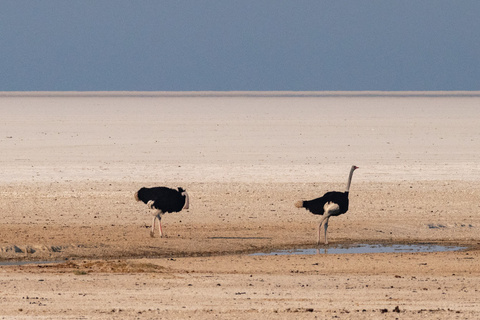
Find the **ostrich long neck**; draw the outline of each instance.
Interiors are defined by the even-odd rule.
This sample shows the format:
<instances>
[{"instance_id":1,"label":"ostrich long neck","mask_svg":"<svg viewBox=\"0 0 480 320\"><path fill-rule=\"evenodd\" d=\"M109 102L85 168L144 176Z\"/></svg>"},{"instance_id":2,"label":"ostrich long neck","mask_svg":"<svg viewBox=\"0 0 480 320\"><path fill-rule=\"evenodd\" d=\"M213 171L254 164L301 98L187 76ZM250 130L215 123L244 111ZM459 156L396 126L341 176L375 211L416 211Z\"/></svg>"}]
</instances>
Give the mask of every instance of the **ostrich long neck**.
<instances>
[{"instance_id":1,"label":"ostrich long neck","mask_svg":"<svg viewBox=\"0 0 480 320\"><path fill-rule=\"evenodd\" d=\"M352 167L350 172L349 175L348 181L347 183L346 192L349 192L350 187L352 178L353 177L353 173L355 169L355 167Z\"/></svg>"},{"instance_id":2,"label":"ostrich long neck","mask_svg":"<svg viewBox=\"0 0 480 320\"><path fill-rule=\"evenodd\" d=\"M189 209L189 196L187 192L182 192L182 195L185 196L185 201L184 205L182 209Z\"/></svg>"}]
</instances>

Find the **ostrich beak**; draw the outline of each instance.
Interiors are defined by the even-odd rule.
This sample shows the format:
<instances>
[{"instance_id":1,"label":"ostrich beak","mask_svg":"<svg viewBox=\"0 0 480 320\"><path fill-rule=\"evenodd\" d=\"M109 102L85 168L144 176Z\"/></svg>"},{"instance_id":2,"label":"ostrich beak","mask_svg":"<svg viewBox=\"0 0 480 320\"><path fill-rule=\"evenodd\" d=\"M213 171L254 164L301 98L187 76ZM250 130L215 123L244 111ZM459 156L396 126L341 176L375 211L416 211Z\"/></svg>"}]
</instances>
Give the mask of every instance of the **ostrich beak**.
<instances>
[{"instance_id":1,"label":"ostrich beak","mask_svg":"<svg viewBox=\"0 0 480 320\"><path fill-rule=\"evenodd\" d=\"M141 200L138 198L138 193L137 191L134 195L135 199L137 202Z\"/></svg>"}]
</instances>

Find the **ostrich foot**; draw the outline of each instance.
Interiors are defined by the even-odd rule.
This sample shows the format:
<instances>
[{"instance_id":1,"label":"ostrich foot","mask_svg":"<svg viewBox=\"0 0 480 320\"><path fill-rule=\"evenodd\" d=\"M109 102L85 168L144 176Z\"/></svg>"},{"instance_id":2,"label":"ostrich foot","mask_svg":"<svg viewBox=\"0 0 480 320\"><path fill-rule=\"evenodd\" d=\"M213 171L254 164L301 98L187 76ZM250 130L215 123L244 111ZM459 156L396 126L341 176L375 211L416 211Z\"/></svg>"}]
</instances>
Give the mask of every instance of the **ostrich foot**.
<instances>
[{"instance_id":1,"label":"ostrich foot","mask_svg":"<svg viewBox=\"0 0 480 320\"><path fill-rule=\"evenodd\" d=\"M150 231L150 237L154 238L154 232L152 231Z\"/></svg>"}]
</instances>

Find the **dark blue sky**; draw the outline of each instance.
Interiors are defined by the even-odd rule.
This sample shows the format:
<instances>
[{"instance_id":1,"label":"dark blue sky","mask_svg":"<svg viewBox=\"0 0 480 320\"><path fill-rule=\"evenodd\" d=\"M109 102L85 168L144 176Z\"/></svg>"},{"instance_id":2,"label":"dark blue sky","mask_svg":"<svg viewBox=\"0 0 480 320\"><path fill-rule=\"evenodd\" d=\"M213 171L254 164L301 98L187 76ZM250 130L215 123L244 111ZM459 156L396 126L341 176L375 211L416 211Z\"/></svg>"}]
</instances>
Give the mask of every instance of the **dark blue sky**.
<instances>
[{"instance_id":1,"label":"dark blue sky","mask_svg":"<svg viewBox=\"0 0 480 320\"><path fill-rule=\"evenodd\" d=\"M164 1L99 0L85 1L46 0L38 1L4 0L0 6L0 91L58 91L136 90L140 91L239 90L480 90L480 1L409 0L387 1L255 0L227 1L180 0Z\"/></svg>"}]
</instances>

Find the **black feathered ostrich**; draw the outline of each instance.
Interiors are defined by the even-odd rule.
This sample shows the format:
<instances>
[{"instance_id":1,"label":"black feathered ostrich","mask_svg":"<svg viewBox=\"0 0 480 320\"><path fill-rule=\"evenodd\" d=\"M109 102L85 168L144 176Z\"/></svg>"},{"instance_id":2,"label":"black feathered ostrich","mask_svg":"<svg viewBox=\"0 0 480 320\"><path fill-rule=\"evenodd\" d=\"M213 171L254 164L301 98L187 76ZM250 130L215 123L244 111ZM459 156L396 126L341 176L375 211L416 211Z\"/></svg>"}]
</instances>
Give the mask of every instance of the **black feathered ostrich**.
<instances>
[{"instance_id":1,"label":"black feathered ostrich","mask_svg":"<svg viewBox=\"0 0 480 320\"><path fill-rule=\"evenodd\" d=\"M349 201L348 197L353 173L359 167L353 165L350 171L347 184L346 191L344 192L333 191L325 193L322 197L307 201L299 201L295 203L295 206L299 208L304 208L317 215L324 215L319 224L318 233L318 239L317 244L320 244L320 235L322 223L324 223L324 232L325 244L328 244L327 235L328 221L331 216L337 216L347 212L348 211Z\"/></svg>"},{"instance_id":2,"label":"black feathered ostrich","mask_svg":"<svg viewBox=\"0 0 480 320\"><path fill-rule=\"evenodd\" d=\"M163 234L161 222L162 215L166 213L179 212L183 209L189 209L189 197L187 192L182 188L178 187L178 190L165 187L159 187L147 188L143 187L135 193L135 200L144 202L150 209L154 209L153 215L154 215L151 229L150 236L154 237L155 222L158 218L159 224L159 232L161 238Z\"/></svg>"}]
</instances>

